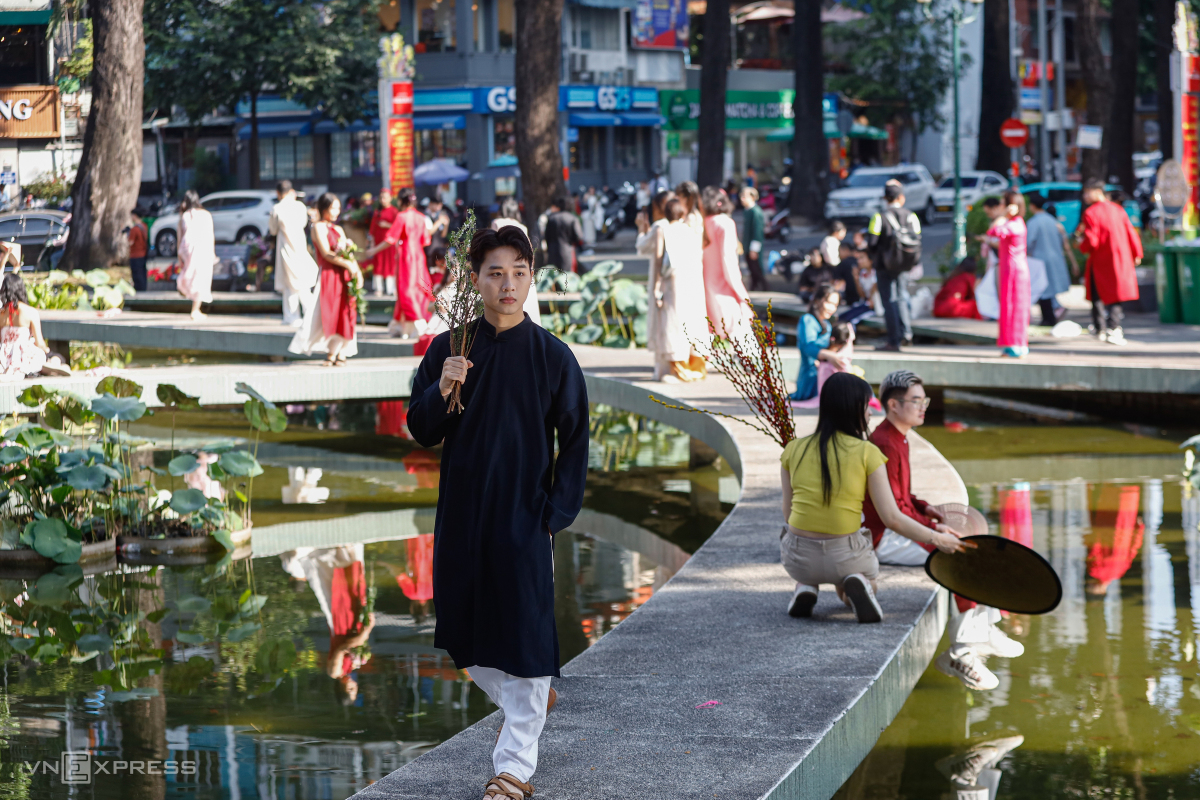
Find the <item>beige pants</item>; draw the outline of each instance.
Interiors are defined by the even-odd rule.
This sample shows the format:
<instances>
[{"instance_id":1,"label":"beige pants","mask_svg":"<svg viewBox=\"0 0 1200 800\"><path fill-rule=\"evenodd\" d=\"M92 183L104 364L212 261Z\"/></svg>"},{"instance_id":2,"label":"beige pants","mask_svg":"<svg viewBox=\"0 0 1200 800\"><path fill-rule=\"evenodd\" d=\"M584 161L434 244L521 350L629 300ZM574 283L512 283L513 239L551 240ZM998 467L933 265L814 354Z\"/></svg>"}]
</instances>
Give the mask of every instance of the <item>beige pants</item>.
<instances>
[{"instance_id":1,"label":"beige pants","mask_svg":"<svg viewBox=\"0 0 1200 800\"><path fill-rule=\"evenodd\" d=\"M868 580L874 580L878 577L879 566L868 531L862 531L832 539L812 539L791 534L785 526L781 535L781 561L788 574L797 582L806 585L833 584L840 587L844 579L851 574L861 574Z\"/></svg>"}]
</instances>

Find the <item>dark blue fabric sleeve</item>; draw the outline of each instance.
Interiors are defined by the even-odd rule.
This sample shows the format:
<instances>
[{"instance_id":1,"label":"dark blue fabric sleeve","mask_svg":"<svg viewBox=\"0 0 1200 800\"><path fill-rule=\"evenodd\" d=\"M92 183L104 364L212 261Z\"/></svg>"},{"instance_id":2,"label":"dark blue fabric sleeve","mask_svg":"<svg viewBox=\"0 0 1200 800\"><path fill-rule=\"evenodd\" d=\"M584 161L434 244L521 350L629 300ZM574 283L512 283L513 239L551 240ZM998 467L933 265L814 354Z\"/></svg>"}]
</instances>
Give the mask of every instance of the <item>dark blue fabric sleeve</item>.
<instances>
[{"instance_id":1,"label":"dark blue fabric sleeve","mask_svg":"<svg viewBox=\"0 0 1200 800\"><path fill-rule=\"evenodd\" d=\"M589 445L589 407L584 376L573 354L564 347L564 354L557 386L552 399L551 416L558 440L558 453L555 463L551 490L543 511L542 521L552 534L568 528L574 521L582 507L587 469Z\"/></svg>"},{"instance_id":2,"label":"dark blue fabric sleeve","mask_svg":"<svg viewBox=\"0 0 1200 800\"><path fill-rule=\"evenodd\" d=\"M442 397L439 386L443 363L449 356L448 334L443 334L432 341L414 377L407 417L407 425L414 439L424 447L433 447L443 441L450 425L459 416L450 411L447 399Z\"/></svg>"}]
</instances>

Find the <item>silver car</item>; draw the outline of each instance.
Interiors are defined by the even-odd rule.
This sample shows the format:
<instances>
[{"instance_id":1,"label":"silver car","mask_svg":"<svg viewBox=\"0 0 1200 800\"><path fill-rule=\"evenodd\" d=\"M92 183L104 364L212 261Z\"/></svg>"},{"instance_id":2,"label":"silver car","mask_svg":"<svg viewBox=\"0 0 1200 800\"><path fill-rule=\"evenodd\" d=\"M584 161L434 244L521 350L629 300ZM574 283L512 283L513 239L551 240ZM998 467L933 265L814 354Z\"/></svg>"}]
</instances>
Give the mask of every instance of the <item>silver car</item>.
<instances>
[{"instance_id":1,"label":"silver car","mask_svg":"<svg viewBox=\"0 0 1200 800\"><path fill-rule=\"evenodd\" d=\"M201 198L202 206L212 214L216 242L243 242L267 235L270 213L277 200L274 190L248 190L214 192ZM158 257L171 258L177 254L179 233L179 214L177 209L156 219L150 231L150 240Z\"/></svg>"}]
</instances>

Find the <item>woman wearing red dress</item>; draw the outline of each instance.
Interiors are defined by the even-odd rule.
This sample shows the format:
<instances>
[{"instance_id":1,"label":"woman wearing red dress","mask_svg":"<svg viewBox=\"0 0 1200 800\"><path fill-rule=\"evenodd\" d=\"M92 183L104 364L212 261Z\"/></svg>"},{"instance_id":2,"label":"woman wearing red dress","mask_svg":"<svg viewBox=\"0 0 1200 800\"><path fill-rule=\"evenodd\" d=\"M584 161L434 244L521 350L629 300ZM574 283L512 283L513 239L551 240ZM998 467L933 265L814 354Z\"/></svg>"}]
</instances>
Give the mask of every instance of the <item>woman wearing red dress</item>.
<instances>
[{"instance_id":1,"label":"woman wearing red dress","mask_svg":"<svg viewBox=\"0 0 1200 800\"><path fill-rule=\"evenodd\" d=\"M348 240L342 228L335 223L340 211L340 202L334 194L326 192L317 201L318 221L312 225L312 235L320 270L318 312L305 319L289 347L290 352L307 354L324 351L328 354L323 366L344 366L347 358L357 354L355 329L357 314L357 303L350 293L350 284L355 281L361 285L362 274L357 262L335 255Z\"/></svg>"},{"instance_id":2,"label":"woman wearing red dress","mask_svg":"<svg viewBox=\"0 0 1200 800\"><path fill-rule=\"evenodd\" d=\"M374 258L373 282L373 293L377 296L395 294L398 256L395 246L382 249ZM395 222L399 212L393 204L390 189L384 187L379 194L380 206L373 214L370 225L370 233L373 245L384 242L389 230Z\"/></svg>"},{"instance_id":3,"label":"woman wearing red dress","mask_svg":"<svg viewBox=\"0 0 1200 800\"><path fill-rule=\"evenodd\" d=\"M404 339L421 337L429 317L428 307L433 298L432 284L427 265L425 249L431 242L430 225L427 216L415 207L415 191L406 187L398 192L400 209L396 219L388 230L384 241L375 245L366 255L371 256L389 246L398 246L397 279L397 298L393 320L388 327L389 333Z\"/></svg>"}]
</instances>

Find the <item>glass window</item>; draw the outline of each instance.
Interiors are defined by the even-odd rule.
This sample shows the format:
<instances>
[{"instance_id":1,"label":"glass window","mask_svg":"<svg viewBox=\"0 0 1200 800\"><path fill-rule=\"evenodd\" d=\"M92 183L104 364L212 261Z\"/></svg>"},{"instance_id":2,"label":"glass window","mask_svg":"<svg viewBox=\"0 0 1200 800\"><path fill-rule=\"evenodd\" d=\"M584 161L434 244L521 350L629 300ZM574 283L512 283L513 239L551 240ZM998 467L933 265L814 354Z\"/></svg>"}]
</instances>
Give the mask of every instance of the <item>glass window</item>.
<instances>
[{"instance_id":1,"label":"glass window","mask_svg":"<svg viewBox=\"0 0 1200 800\"><path fill-rule=\"evenodd\" d=\"M455 29L455 0L416 0L416 14L418 26L418 41L415 50L420 53L429 52L452 52L456 50Z\"/></svg>"},{"instance_id":2,"label":"glass window","mask_svg":"<svg viewBox=\"0 0 1200 800\"><path fill-rule=\"evenodd\" d=\"M582 127L578 129L578 140L569 144L569 159L571 168L581 170L591 170L596 168L597 156L603 134L602 129L591 127Z\"/></svg>"},{"instance_id":3,"label":"glass window","mask_svg":"<svg viewBox=\"0 0 1200 800\"><path fill-rule=\"evenodd\" d=\"M877 187L881 188L890 180L897 178L897 175L888 173L854 173L847 178L845 185L850 187L865 188Z\"/></svg>"},{"instance_id":4,"label":"glass window","mask_svg":"<svg viewBox=\"0 0 1200 800\"><path fill-rule=\"evenodd\" d=\"M514 0L496 0L497 4L499 51L504 52L513 52L515 47L515 11Z\"/></svg>"},{"instance_id":5,"label":"glass window","mask_svg":"<svg viewBox=\"0 0 1200 800\"><path fill-rule=\"evenodd\" d=\"M506 156L515 156L515 124L513 115L493 115L493 151L492 156L493 160Z\"/></svg>"},{"instance_id":6,"label":"glass window","mask_svg":"<svg viewBox=\"0 0 1200 800\"><path fill-rule=\"evenodd\" d=\"M273 180L275 177L274 140L259 138L259 176L260 180Z\"/></svg>"},{"instance_id":7,"label":"glass window","mask_svg":"<svg viewBox=\"0 0 1200 800\"><path fill-rule=\"evenodd\" d=\"M978 178L971 176L963 176L961 179L961 188L975 188L978 182ZM942 180L938 188L951 189L954 187L954 177L952 175Z\"/></svg>"},{"instance_id":8,"label":"glass window","mask_svg":"<svg viewBox=\"0 0 1200 800\"><path fill-rule=\"evenodd\" d=\"M415 163L420 164L435 158L447 158L453 160L460 165L465 163L466 143L464 130L437 130L415 131L414 151Z\"/></svg>"},{"instance_id":9,"label":"glass window","mask_svg":"<svg viewBox=\"0 0 1200 800\"><path fill-rule=\"evenodd\" d=\"M223 200L222 210L242 210L257 207L260 203L262 198L252 197L230 197Z\"/></svg>"},{"instance_id":10,"label":"glass window","mask_svg":"<svg viewBox=\"0 0 1200 800\"><path fill-rule=\"evenodd\" d=\"M294 178L296 167L294 140L289 137L271 140L275 146L275 170L277 178Z\"/></svg>"},{"instance_id":11,"label":"glass window","mask_svg":"<svg viewBox=\"0 0 1200 800\"><path fill-rule=\"evenodd\" d=\"M51 229L51 222L48 218L31 216L25 218L24 236L45 236L49 234Z\"/></svg>"},{"instance_id":12,"label":"glass window","mask_svg":"<svg viewBox=\"0 0 1200 800\"><path fill-rule=\"evenodd\" d=\"M0 220L0 238L6 238L20 235L22 230L22 219L19 217Z\"/></svg>"},{"instance_id":13,"label":"glass window","mask_svg":"<svg viewBox=\"0 0 1200 800\"><path fill-rule=\"evenodd\" d=\"M614 137L614 169L643 169L645 165L645 149L643 145L646 128L636 127L616 127L612 129Z\"/></svg>"},{"instance_id":14,"label":"glass window","mask_svg":"<svg viewBox=\"0 0 1200 800\"><path fill-rule=\"evenodd\" d=\"M351 147L352 173L357 176L374 176L380 174L378 153L379 134L375 131L362 131L351 134Z\"/></svg>"},{"instance_id":15,"label":"glass window","mask_svg":"<svg viewBox=\"0 0 1200 800\"><path fill-rule=\"evenodd\" d=\"M229 206L230 198L222 197L214 198L201 198L201 202L204 209L211 212L219 210L226 210Z\"/></svg>"},{"instance_id":16,"label":"glass window","mask_svg":"<svg viewBox=\"0 0 1200 800\"><path fill-rule=\"evenodd\" d=\"M597 8L575 5L571 5L572 33L572 46L582 49L605 50L620 50L621 15L623 9Z\"/></svg>"},{"instance_id":17,"label":"glass window","mask_svg":"<svg viewBox=\"0 0 1200 800\"><path fill-rule=\"evenodd\" d=\"M295 170L294 177L300 179L310 179L314 177L313 136L301 136L295 138Z\"/></svg>"},{"instance_id":18,"label":"glass window","mask_svg":"<svg viewBox=\"0 0 1200 800\"><path fill-rule=\"evenodd\" d=\"M337 132L330 135L330 178L348 178L352 175L351 158L351 132Z\"/></svg>"}]
</instances>

